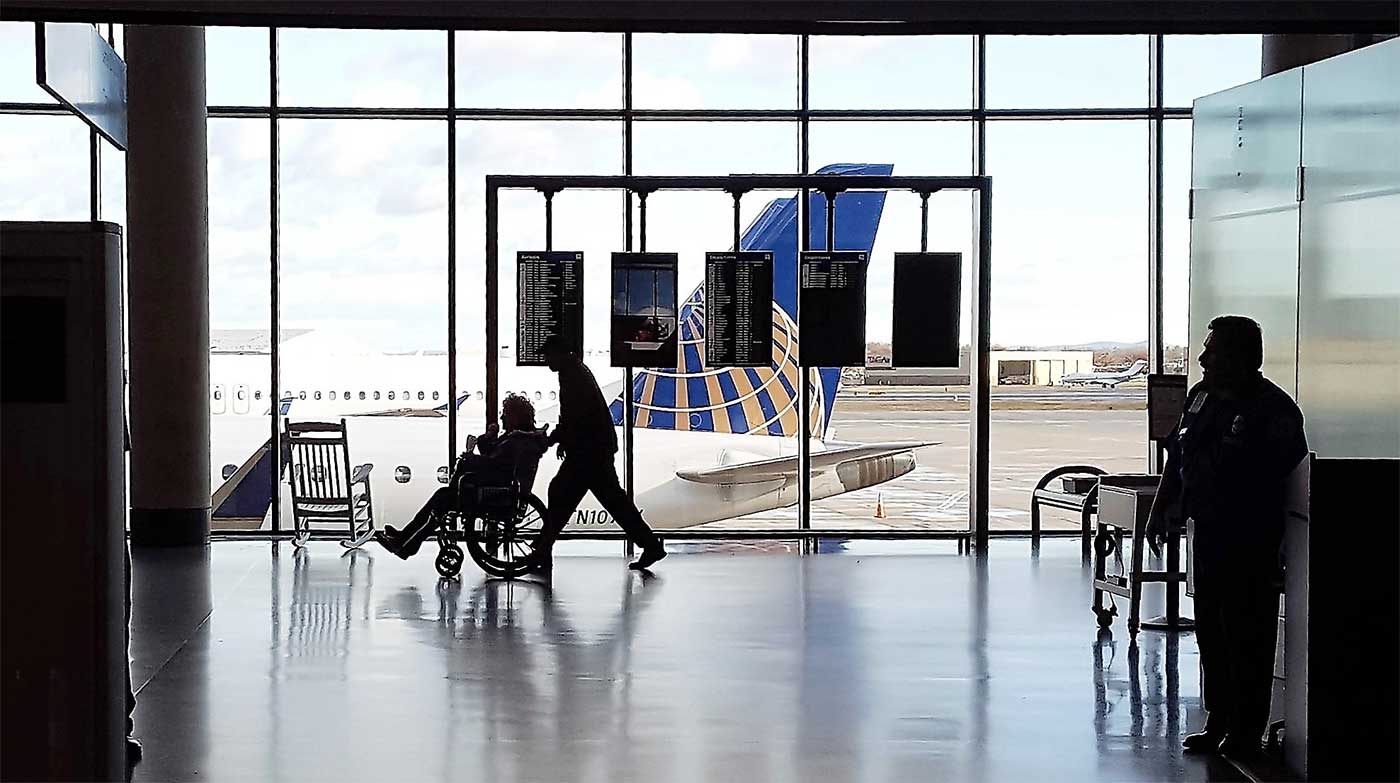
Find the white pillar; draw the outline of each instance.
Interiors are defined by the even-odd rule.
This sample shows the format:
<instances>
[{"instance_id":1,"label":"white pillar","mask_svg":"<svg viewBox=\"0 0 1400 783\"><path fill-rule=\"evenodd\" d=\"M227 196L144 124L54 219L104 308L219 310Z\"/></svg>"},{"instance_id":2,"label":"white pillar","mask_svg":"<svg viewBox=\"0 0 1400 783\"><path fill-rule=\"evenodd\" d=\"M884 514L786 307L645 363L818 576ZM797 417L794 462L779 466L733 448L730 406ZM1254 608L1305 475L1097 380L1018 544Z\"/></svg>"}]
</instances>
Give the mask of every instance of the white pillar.
<instances>
[{"instance_id":1,"label":"white pillar","mask_svg":"<svg viewBox=\"0 0 1400 783\"><path fill-rule=\"evenodd\" d=\"M159 26L127 26L125 36L128 84L127 225L131 456L131 529L133 544L201 544L208 540L210 507L208 215L205 38L203 27Z\"/></svg>"}]
</instances>

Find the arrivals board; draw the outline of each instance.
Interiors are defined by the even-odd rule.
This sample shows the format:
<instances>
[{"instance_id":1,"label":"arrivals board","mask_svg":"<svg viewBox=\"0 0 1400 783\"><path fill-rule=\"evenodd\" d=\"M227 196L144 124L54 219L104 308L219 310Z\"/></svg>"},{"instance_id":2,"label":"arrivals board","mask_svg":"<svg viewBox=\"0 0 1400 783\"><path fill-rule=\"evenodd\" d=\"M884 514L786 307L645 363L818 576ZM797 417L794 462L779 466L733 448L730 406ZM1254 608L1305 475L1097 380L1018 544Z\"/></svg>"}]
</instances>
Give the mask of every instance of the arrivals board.
<instances>
[{"instance_id":1,"label":"arrivals board","mask_svg":"<svg viewBox=\"0 0 1400 783\"><path fill-rule=\"evenodd\" d=\"M674 368L677 360L678 338L677 295L678 256L674 253L653 253L614 252L612 256L612 278L610 332L610 348L611 366L619 367Z\"/></svg>"},{"instance_id":2,"label":"arrivals board","mask_svg":"<svg viewBox=\"0 0 1400 783\"><path fill-rule=\"evenodd\" d=\"M769 251L740 252L723 251L706 253L705 292L705 364L709 367L729 367L770 366L773 360L773 253Z\"/></svg>"},{"instance_id":3,"label":"arrivals board","mask_svg":"<svg viewBox=\"0 0 1400 783\"><path fill-rule=\"evenodd\" d=\"M835 367L864 366L865 360L866 275L869 253L854 251L816 251L802 253L799 287L799 360L802 367Z\"/></svg>"},{"instance_id":4,"label":"arrivals board","mask_svg":"<svg viewBox=\"0 0 1400 783\"><path fill-rule=\"evenodd\" d=\"M954 368L959 367L962 263L961 253L896 253L894 257L894 285L891 363L893 367L933 368Z\"/></svg>"},{"instance_id":5,"label":"arrivals board","mask_svg":"<svg viewBox=\"0 0 1400 783\"><path fill-rule=\"evenodd\" d=\"M565 344L581 356L583 349L583 253L572 251L522 251L517 253L517 331L516 364L520 366L542 366L546 364L541 348L547 338L557 335L562 338Z\"/></svg>"}]
</instances>

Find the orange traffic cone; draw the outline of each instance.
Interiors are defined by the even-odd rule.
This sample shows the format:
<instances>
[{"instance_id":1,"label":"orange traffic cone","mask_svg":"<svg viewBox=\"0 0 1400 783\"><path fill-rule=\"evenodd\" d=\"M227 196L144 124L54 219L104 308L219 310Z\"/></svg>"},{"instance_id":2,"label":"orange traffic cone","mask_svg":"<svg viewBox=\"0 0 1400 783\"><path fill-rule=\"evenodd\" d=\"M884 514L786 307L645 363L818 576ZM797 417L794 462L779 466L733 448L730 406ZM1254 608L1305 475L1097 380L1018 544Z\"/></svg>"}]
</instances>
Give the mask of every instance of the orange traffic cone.
<instances>
[{"instance_id":1,"label":"orange traffic cone","mask_svg":"<svg viewBox=\"0 0 1400 783\"><path fill-rule=\"evenodd\" d=\"M877 502L874 515L874 518L879 519L885 519L887 515L884 509L882 499L882 495L877 494Z\"/></svg>"}]
</instances>

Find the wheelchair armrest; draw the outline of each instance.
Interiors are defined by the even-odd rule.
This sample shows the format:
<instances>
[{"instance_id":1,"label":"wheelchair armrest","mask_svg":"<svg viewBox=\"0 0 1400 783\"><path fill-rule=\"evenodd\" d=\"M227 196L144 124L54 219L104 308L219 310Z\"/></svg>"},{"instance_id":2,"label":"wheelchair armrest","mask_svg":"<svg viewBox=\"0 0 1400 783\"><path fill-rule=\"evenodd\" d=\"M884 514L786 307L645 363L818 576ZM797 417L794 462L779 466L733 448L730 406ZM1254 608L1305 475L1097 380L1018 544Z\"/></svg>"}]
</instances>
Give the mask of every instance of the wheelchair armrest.
<instances>
[{"instance_id":1,"label":"wheelchair armrest","mask_svg":"<svg viewBox=\"0 0 1400 783\"><path fill-rule=\"evenodd\" d=\"M368 481L370 475L374 467L373 463L368 463L357 466L354 470L350 480L352 484Z\"/></svg>"}]
</instances>

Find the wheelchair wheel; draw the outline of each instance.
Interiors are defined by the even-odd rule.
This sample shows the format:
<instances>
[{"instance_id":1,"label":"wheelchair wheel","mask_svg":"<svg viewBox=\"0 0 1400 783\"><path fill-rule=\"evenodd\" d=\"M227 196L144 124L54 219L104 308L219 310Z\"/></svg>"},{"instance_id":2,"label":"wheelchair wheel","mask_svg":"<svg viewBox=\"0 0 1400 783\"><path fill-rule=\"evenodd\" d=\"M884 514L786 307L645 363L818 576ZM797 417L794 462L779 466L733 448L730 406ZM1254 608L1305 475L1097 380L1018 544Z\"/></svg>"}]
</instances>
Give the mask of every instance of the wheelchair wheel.
<instances>
[{"instance_id":1,"label":"wheelchair wheel","mask_svg":"<svg viewBox=\"0 0 1400 783\"><path fill-rule=\"evenodd\" d=\"M513 579L522 576L533 566L536 543L544 528L546 509L542 501L532 494L526 497L522 512L508 522L497 519L476 519L467 540L467 549L472 558L486 574L500 578Z\"/></svg>"},{"instance_id":2,"label":"wheelchair wheel","mask_svg":"<svg viewBox=\"0 0 1400 783\"><path fill-rule=\"evenodd\" d=\"M463 550L455 543L447 543L441 547L435 562L435 567L441 576L447 578L456 577L460 571L464 558Z\"/></svg>"}]
</instances>

